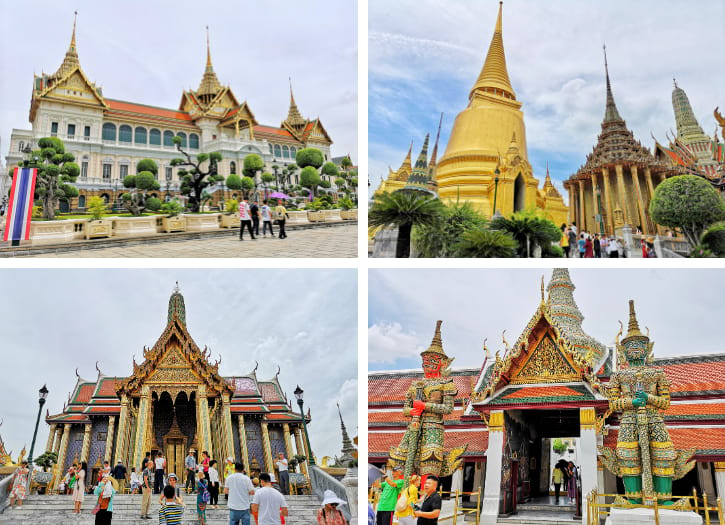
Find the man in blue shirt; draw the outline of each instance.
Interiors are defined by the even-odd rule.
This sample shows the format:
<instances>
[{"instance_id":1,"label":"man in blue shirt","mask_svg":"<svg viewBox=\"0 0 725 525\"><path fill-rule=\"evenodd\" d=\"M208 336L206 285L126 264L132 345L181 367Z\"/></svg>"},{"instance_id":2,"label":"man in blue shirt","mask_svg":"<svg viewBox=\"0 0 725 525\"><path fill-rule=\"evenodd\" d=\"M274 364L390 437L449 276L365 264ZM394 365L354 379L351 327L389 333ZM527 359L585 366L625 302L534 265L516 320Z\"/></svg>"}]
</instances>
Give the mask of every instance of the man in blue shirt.
<instances>
[{"instance_id":1,"label":"man in blue shirt","mask_svg":"<svg viewBox=\"0 0 725 525\"><path fill-rule=\"evenodd\" d=\"M196 460L193 454L193 450L190 450L185 460L185 466L187 473L186 479L185 490L189 493L193 493L195 486Z\"/></svg>"}]
</instances>

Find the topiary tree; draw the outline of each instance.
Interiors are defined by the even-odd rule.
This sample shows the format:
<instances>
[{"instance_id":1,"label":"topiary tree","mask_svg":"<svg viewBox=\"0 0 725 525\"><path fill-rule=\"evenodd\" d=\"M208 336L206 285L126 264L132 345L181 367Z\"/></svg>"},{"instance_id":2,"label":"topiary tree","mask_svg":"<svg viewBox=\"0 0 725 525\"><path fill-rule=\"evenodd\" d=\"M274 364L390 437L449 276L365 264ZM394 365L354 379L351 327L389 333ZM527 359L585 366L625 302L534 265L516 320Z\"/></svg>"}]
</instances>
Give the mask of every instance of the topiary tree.
<instances>
[{"instance_id":1,"label":"topiary tree","mask_svg":"<svg viewBox=\"0 0 725 525\"><path fill-rule=\"evenodd\" d=\"M345 171L349 170L353 165L349 155L343 158L341 162L341 168Z\"/></svg>"},{"instance_id":2,"label":"topiary tree","mask_svg":"<svg viewBox=\"0 0 725 525\"><path fill-rule=\"evenodd\" d=\"M302 168L300 176L300 185L308 189L311 195L316 196L316 188L320 185L321 181L320 175L315 167L311 166L307 166Z\"/></svg>"},{"instance_id":3,"label":"topiary tree","mask_svg":"<svg viewBox=\"0 0 725 525\"><path fill-rule=\"evenodd\" d=\"M172 139L177 149L185 158L173 158L170 164L173 166L187 166L189 169L183 168L178 172L181 177L181 185L180 190L182 194L188 197L188 206L192 212L199 212L202 201L202 194L207 187L213 184L224 180L223 176L218 174L218 164L222 159L222 155L220 152L202 153L197 154L195 161L181 146L182 141L181 137L176 136ZM202 167L208 160L208 164L203 169Z\"/></svg>"},{"instance_id":4,"label":"topiary tree","mask_svg":"<svg viewBox=\"0 0 725 525\"><path fill-rule=\"evenodd\" d=\"M321 173L331 178L336 178L339 174L339 170L337 166L332 162L326 162L322 167Z\"/></svg>"},{"instance_id":5,"label":"topiary tree","mask_svg":"<svg viewBox=\"0 0 725 525\"><path fill-rule=\"evenodd\" d=\"M255 178L257 173L263 169L264 169L264 162L260 156L256 154L250 154L245 157L243 163L243 174L248 177Z\"/></svg>"},{"instance_id":6,"label":"topiary tree","mask_svg":"<svg viewBox=\"0 0 725 525\"><path fill-rule=\"evenodd\" d=\"M275 176L269 173L263 173L261 177L262 182L266 190L269 190L269 184L275 181Z\"/></svg>"},{"instance_id":7,"label":"topiary tree","mask_svg":"<svg viewBox=\"0 0 725 525\"><path fill-rule=\"evenodd\" d=\"M137 175L129 175L124 178L123 185L131 191L121 196L124 207L134 216L140 216L148 209L154 211L159 210L161 203L159 199L148 196L148 191L160 190L160 183L154 178L158 171L158 167L155 161L151 159L141 159L136 166Z\"/></svg>"},{"instance_id":8,"label":"topiary tree","mask_svg":"<svg viewBox=\"0 0 725 525\"><path fill-rule=\"evenodd\" d=\"M57 457L57 453L49 451L45 451L42 455L33 460L35 464L43 468L44 471L46 471L56 464L58 459Z\"/></svg>"},{"instance_id":9,"label":"topiary tree","mask_svg":"<svg viewBox=\"0 0 725 525\"><path fill-rule=\"evenodd\" d=\"M697 245L704 230L710 225L725 219L725 203L718 193L709 182L700 177L692 175L681 175L667 179L658 185L651 200L649 208L650 214L654 222L672 229L679 228L693 248Z\"/></svg>"},{"instance_id":10,"label":"topiary tree","mask_svg":"<svg viewBox=\"0 0 725 525\"><path fill-rule=\"evenodd\" d=\"M297 152L295 157L296 163L301 169L309 166L319 169L323 165L324 159L322 152L318 149L314 148L303 148Z\"/></svg>"},{"instance_id":11,"label":"topiary tree","mask_svg":"<svg viewBox=\"0 0 725 525\"><path fill-rule=\"evenodd\" d=\"M81 170L76 163L73 154L66 152L63 142L58 137L45 137L38 141L39 149L32 152L30 160L23 161L17 166L35 168L37 172L35 191L42 203L44 219L51 220L55 218L55 211L60 199L69 199L79 195L78 189L69 183L74 183Z\"/></svg>"},{"instance_id":12,"label":"topiary tree","mask_svg":"<svg viewBox=\"0 0 725 525\"><path fill-rule=\"evenodd\" d=\"M282 172L283 176L283 190L287 192L287 185L291 186L293 185L292 181L292 177L296 174L299 168L296 163L292 163L287 165L284 171Z\"/></svg>"},{"instance_id":13,"label":"topiary tree","mask_svg":"<svg viewBox=\"0 0 725 525\"><path fill-rule=\"evenodd\" d=\"M703 234L701 238L701 245L718 257L725 257L725 222L720 222L709 227Z\"/></svg>"}]
</instances>

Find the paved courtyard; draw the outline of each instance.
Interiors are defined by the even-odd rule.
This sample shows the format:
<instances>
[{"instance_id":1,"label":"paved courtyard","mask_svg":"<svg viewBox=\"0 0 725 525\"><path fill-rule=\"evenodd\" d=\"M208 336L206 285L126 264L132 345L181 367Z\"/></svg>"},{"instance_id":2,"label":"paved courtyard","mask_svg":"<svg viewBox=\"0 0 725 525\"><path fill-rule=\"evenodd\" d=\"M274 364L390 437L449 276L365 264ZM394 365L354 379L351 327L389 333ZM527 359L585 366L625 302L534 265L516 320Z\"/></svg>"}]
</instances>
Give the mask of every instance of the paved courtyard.
<instances>
[{"instance_id":1,"label":"paved courtyard","mask_svg":"<svg viewBox=\"0 0 725 525\"><path fill-rule=\"evenodd\" d=\"M57 253L46 253L22 257L85 258L204 258L256 257L307 258L328 258L357 257L357 224L330 227L290 230L286 239L260 237L253 241L246 236L243 242L238 241L238 231L229 233L229 235L195 239L92 249L65 251Z\"/></svg>"}]
</instances>

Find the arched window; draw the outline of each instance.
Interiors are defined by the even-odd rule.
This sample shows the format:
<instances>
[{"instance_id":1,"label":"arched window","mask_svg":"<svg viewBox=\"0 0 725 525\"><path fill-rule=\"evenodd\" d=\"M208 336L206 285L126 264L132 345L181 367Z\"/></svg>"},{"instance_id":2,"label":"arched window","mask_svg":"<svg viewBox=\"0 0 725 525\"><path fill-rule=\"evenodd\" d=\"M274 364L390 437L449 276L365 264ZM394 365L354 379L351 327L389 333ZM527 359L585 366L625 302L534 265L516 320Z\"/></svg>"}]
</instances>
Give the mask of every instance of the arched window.
<instances>
[{"instance_id":1,"label":"arched window","mask_svg":"<svg viewBox=\"0 0 725 525\"><path fill-rule=\"evenodd\" d=\"M199 147L199 138L197 134L193 133L189 135L189 145L191 149L198 149Z\"/></svg>"},{"instance_id":2,"label":"arched window","mask_svg":"<svg viewBox=\"0 0 725 525\"><path fill-rule=\"evenodd\" d=\"M290 155L292 159L296 158L296 153L297 151L295 147L290 147Z\"/></svg>"},{"instance_id":3,"label":"arched window","mask_svg":"<svg viewBox=\"0 0 725 525\"><path fill-rule=\"evenodd\" d=\"M521 211L525 209L525 183L523 175L519 173L515 180L514 187L514 212Z\"/></svg>"},{"instance_id":4,"label":"arched window","mask_svg":"<svg viewBox=\"0 0 725 525\"><path fill-rule=\"evenodd\" d=\"M152 145L160 145L161 143L161 134L159 130L157 129L151 129L149 135L149 143Z\"/></svg>"},{"instance_id":5,"label":"arched window","mask_svg":"<svg viewBox=\"0 0 725 525\"><path fill-rule=\"evenodd\" d=\"M230 164L230 174L236 174L236 163L233 161L231 161Z\"/></svg>"},{"instance_id":6,"label":"arched window","mask_svg":"<svg viewBox=\"0 0 725 525\"><path fill-rule=\"evenodd\" d=\"M282 156L281 149L280 145L276 144L275 146L274 144L274 154L276 157L280 157Z\"/></svg>"},{"instance_id":7,"label":"arched window","mask_svg":"<svg viewBox=\"0 0 725 525\"><path fill-rule=\"evenodd\" d=\"M186 148L187 146L187 137L185 133L181 132L177 133L177 136L181 138L181 147Z\"/></svg>"},{"instance_id":8,"label":"arched window","mask_svg":"<svg viewBox=\"0 0 725 525\"><path fill-rule=\"evenodd\" d=\"M163 145L165 146L169 146L173 147L173 139L174 135L172 131L164 131L163 136Z\"/></svg>"},{"instance_id":9,"label":"arched window","mask_svg":"<svg viewBox=\"0 0 725 525\"><path fill-rule=\"evenodd\" d=\"M272 155L274 154L273 150L273 146L270 142L269 145L269 154ZM21 147L21 152L22 150L22 146ZM22 141L21 144L22 145Z\"/></svg>"},{"instance_id":10,"label":"arched window","mask_svg":"<svg viewBox=\"0 0 725 525\"><path fill-rule=\"evenodd\" d=\"M289 158L289 150L288 146L284 145L282 149L284 159L285 158Z\"/></svg>"},{"instance_id":11,"label":"arched window","mask_svg":"<svg viewBox=\"0 0 725 525\"><path fill-rule=\"evenodd\" d=\"M102 139L105 140L116 141L116 126L111 123L104 123L102 129Z\"/></svg>"},{"instance_id":12,"label":"arched window","mask_svg":"<svg viewBox=\"0 0 725 525\"><path fill-rule=\"evenodd\" d=\"M80 195L79 198L78 203L78 207L81 208L85 208L86 206L86 199L85 195Z\"/></svg>"},{"instance_id":13,"label":"arched window","mask_svg":"<svg viewBox=\"0 0 725 525\"><path fill-rule=\"evenodd\" d=\"M132 128L127 125L121 125L119 129L119 142L125 142L132 143Z\"/></svg>"},{"instance_id":14,"label":"arched window","mask_svg":"<svg viewBox=\"0 0 725 525\"><path fill-rule=\"evenodd\" d=\"M136 127L135 130L135 135L134 140L136 144L146 144L147 142L147 132L145 128L141 127Z\"/></svg>"}]
</instances>

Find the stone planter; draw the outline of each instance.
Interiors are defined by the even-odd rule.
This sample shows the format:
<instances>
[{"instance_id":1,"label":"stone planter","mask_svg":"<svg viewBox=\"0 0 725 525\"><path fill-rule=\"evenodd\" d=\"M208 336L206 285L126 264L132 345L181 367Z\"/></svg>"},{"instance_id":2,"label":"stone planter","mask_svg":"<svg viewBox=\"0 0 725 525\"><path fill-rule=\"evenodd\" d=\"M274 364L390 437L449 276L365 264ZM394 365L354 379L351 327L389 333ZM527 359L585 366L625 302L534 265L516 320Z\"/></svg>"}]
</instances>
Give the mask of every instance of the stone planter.
<instances>
[{"instance_id":1,"label":"stone planter","mask_svg":"<svg viewBox=\"0 0 725 525\"><path fill-rule=\"evenodd\" d=\"M186 230L186 222L184 217L180 215L178 215L171 217L166 216L158 217L156 220L157 231L169 233L170 232L178 232Z\"/></svg>"},{"instance_id":2,"label":"stone planter","mask_svg":"<svg viewBox=\"0 0 725 525\"><path fill-rule=\"evenodd\" d=\"M323 210L322 212L324 215L324 220L328 222L333 221L341 221L342 219L340 212L341 210L337 209L334 209L330 210Z\"/></svg>"},{"instance_id":3,"label":"stone planter","mask_svg":"<svg viewBox=\"0 0 725 525\"><path fill-rule=\"evenodd\" d=\"M149 216L147 217L117 217L112 219L113 223L113 235L119 237L128 237L154 235L157 233L156 222L156 216Z\"/></svg>"},{"instance_id":4,"label":"stone planter","mask_svg":"<svg viewBox=\"0 0 725 525\"><path fill-rule=\"evenodd\" d=\"M340 215L343 220L357 220L357 209L351 209L349 210L342 210L340 211Z\"/></svg>"},{"instance_id":5,"label":"stone planter","mask_svg":"<svg viewBox=\"0 0 725 525\"><path fill-rule=\"evenodd\" d=\"M307 213L307 217L309 222L324 222L325 218L324 212L322 211L308 211Z\"/></svg>"},{"instance_id":6,"label":"stone planter","mask_svg":"<svg viewBox=\"0 0 725 525\"><path fill-rule=\"evenodd\" d=\"M225 214L220 214L219 219L219 226L222 228L229 228L236 227L240 225L240 217L239 213L228 214L224 213Z\"/></svg>"},{"instance_id":7,"label":"stone planter","mask_svg":"<svg viewBox=\"0 0 725 525\"><path fill-rule=\"evenodd\" d=\"M286 221L286 225L295 224L305 224L309 223L308 216L309 212L301 211L291 211L287 213L289 217Z\"/></svg>"},{"instance_id":8,"label":"stone planter","mask_svg":"<svg viewBox=\"0 0 725 525\"><path fill-rule=\"evenodd\" d=\"M65 243L76 239L76 230L79 229L83 230L83 223L87 224L87 221L79 220L75 221L67 220L59 220L55 221L45 221L31 222L30 240L32 244ZM81 223L80 227L77 223Z\"/></svg>"},{"instance_id":9,"label":"stone planter","mask_svg":"<svg viewBox=\"0 0 725 525\"><path fill-rule=\"evenodd\" d=\"M113 229L114 219L101 219L99 220L92 220L87 222L85 229L85 238L87 239L103 237L111 237L113 233Z\"/></svg>"},{"instance_id":10,"label":"stone planter","mask_svg":"<svg viewBox=\"0 0 725 525\"><path fill-rule=\"evenodd\" d=\"M192 232L193 231L204 231L219 230L219 213L214 213L212 214L187 214L183 215L186 222L186 231Z\"/></svg>"}]
</instances>

